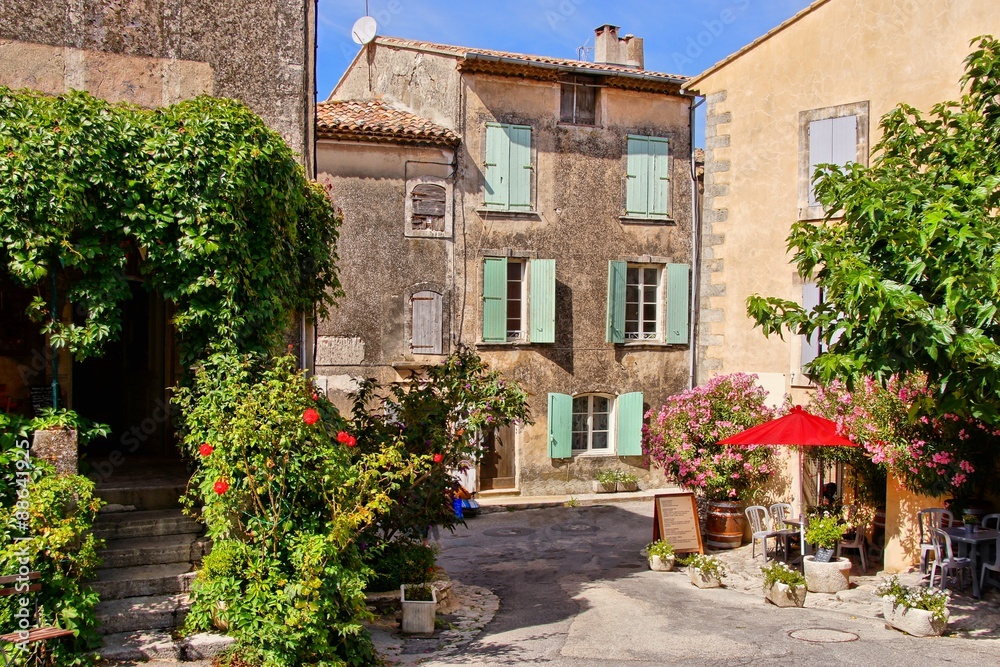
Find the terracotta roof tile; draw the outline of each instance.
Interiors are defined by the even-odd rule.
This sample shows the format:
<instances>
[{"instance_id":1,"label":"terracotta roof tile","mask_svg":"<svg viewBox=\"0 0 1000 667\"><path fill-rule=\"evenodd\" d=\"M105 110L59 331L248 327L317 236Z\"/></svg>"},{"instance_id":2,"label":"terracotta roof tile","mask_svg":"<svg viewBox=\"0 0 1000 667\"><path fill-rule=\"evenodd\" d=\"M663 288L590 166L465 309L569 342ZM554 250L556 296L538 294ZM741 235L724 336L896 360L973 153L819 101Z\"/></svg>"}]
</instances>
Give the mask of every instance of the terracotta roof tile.
<instances>
[{"instance_id":1,"label":"terracotta roof tile","mask_svg":"<svg viewBox=\"0 0 1000 667\"><path fill-rule=\"evenodd\" d=\"M321 138L337 138L372 141L380 141L442 146L455 146L461 141L457 134L446 128L409 112L398 109L379 99L331 101L318 104L316 114L317 136Z\"/></svg>"},{"instance_id":2,"label":"terracotta roof tile","mask_svg":"<svg viewBox=\"0 0 1000 667\"><path fill-rule=\"evenodd\" d=\"M527 65L543 65L579 69L592 70L596 73L621 74L635 76L639 75L670 82L683 83L688 81L689 77L640 69L619 65L606 64L575 60L486 49L449 45L392 37L378 36L375 41L380 44L400 46L422 50L438 50L464 58L471 56L482 56L511 59L522 61Z\"/></svg>"}]
</instances>

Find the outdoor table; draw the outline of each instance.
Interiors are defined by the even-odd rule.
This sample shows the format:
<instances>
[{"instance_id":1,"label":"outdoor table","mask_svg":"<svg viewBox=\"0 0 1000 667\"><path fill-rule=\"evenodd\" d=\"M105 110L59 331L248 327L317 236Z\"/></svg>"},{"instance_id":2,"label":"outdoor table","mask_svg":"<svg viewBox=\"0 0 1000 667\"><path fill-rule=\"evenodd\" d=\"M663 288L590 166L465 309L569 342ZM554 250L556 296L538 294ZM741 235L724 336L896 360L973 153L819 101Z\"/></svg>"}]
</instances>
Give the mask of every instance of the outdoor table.
<instances>
[{"instance_id":1,"label":"outdoor table","mask_svg":"<svg viewBox=\"0 0 1000 667\"><path fill-rule=\"evenodd\" d=\"M990 530L978 529L970 534L963 526L943 528L953 542L961 544L964 551L970 560L973 571L973 596L977 599L981 599L981 584L978 580L978 571L979 553L982 546L995 543L1000 534L997 530Z\"/></svg>"}]
</instances>

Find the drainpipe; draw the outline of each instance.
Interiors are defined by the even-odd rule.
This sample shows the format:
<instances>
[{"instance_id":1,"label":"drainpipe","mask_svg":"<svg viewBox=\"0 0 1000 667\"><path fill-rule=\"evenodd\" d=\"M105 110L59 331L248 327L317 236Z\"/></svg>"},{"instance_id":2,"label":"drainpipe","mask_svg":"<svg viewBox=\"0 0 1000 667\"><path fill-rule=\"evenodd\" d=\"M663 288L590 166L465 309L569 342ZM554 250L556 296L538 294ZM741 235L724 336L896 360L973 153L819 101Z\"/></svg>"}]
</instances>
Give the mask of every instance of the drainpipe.
<instances>
[{"instance_id":1,"label":"drainpipe","mask_svg":"<svg viewBox=\"0 0 1000 667\"><path fill-rule=\"evenodd\" d=\"M700 310L700 300L701 266L700 262L701 248L701 206L694 155L695 151L695 112L698 106L705 102L705 97L693 93L689 100L690 153L692 157L690 161L692 193L691 200L692 212L692 292L690 308L689 326L690 354L688 388L693 388L696 381L698 338L698 317Z\"/></svg>"}]
</instances>

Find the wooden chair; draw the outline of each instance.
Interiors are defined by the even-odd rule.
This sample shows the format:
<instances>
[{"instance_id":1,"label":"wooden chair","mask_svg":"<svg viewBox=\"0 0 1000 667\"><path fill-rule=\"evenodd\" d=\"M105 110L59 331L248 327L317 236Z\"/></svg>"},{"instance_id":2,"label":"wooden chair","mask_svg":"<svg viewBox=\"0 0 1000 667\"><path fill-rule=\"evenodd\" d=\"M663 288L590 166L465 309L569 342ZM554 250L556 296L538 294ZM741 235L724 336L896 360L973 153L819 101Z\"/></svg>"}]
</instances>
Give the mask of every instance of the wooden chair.
<instances>
[{"instance_id":1,"label":"wooden chair","mask_svg":"<svg viewBox=\"0 0 1000 667\"><path fill-rule=\"evenodd\" d=\"M6 634L0 636L0 656L5 667L12 664L5 649L7 645L33 644L63 637L75 635L72 630L67 630L52 626L30 628L25 635L17 631ZM0 577L0 597L17 596L23 596L27 593L41 591L41 583L36 583L41 577L39 571L29 572L26 576L8 576ZM25 588L24 584L26 578L29 583Z\"/></svg>"}]
</instances>

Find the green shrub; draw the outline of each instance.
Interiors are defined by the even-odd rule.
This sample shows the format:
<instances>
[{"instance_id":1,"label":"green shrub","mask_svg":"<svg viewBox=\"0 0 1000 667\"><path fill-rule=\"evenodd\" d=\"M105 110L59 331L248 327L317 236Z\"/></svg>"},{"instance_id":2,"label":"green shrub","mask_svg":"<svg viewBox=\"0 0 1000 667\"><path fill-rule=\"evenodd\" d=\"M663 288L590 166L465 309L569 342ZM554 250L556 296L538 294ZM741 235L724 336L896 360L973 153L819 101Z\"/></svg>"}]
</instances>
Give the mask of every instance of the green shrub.
<instances>
[{"instance_id":1,"label":"green shrub","mask_svg":"<svg viewBox=\"0 0 1000 667\"><path fill-rule=\"evenodd\" d=\"M714 556L699 554L694 554L686 560L686 565L702 572L705 577L717 577L721 578L726 576L727 571L723 563Z\"/></svg>"},{"instance_id":2,"label":"green shrub","mask_svg":"<svg viewBox=\"0 0 1000 667\"><path fill-rule=\"evenodd\" d=\"M923 586L906 586L899 581L897 576L893 575L879 584L873 592L874 596L891 599L894 604L905 607L929 611L936 620L945 621L947 617L947 605L949 598L949 592L941 590L933 591Z\"/></svg>"},{"instance_id":3,"label":"green shrub","mask_svg":"<svg viewBox=\"0 0 1000 667\"><path fill-rule=\"evenodd\" d=\"M656 556L667 557L674 555L674 547L668 542L662 539L649 543L646 547L648 557Z\"/></svg>"},{"instance_id":4,"label":"green shrub","mask_svg":"<svg viewBox=\"0 0 1000 667\"><path fill-rule=\"evenodd\" d=\"M374 573L369 582L367 590L377 592L399 590L400 585L412 583L419 584L433 580L435 569L435 549L412 540L399 539L384 544L365 553L364 561Z\"/></svg>"},{"instance_id":5,"label":"green shrub","mask_svg":"<svg viewBox=\"0 0 1000 667\"><path fill-rule=\"evenodd\" d=\"M841 540L848 527L840 522L840 517L835 515L826 516L813 516L809 518L809 523L805 533L805 538L808 543L820 548L832 549Z\"/></svg>"},{"instance_id":6,"label":"green shrub","mask_svg":"<svg viewBox=\"0 0 1000 667\"><path fill-rule=\"evenodd\" d=\"M601 469L595 475L595 479L599 484L608 485L614 485L618 480L618 471L613 469Z\"/></svg>"},{"instance_id":7,"label":"green shrub","mask_svg":"<svg viewBox=\"0 0 1000 667\"><path fill-rule=\"evenodd\" d=\"M786 563L775 561L762 567L761 571L764 578L764 589L768 588L776 583L782 583L788 585L793 591L797 588L806 584L804 575L797 570L790 568Z\"/></svg>"}]
</instances>

